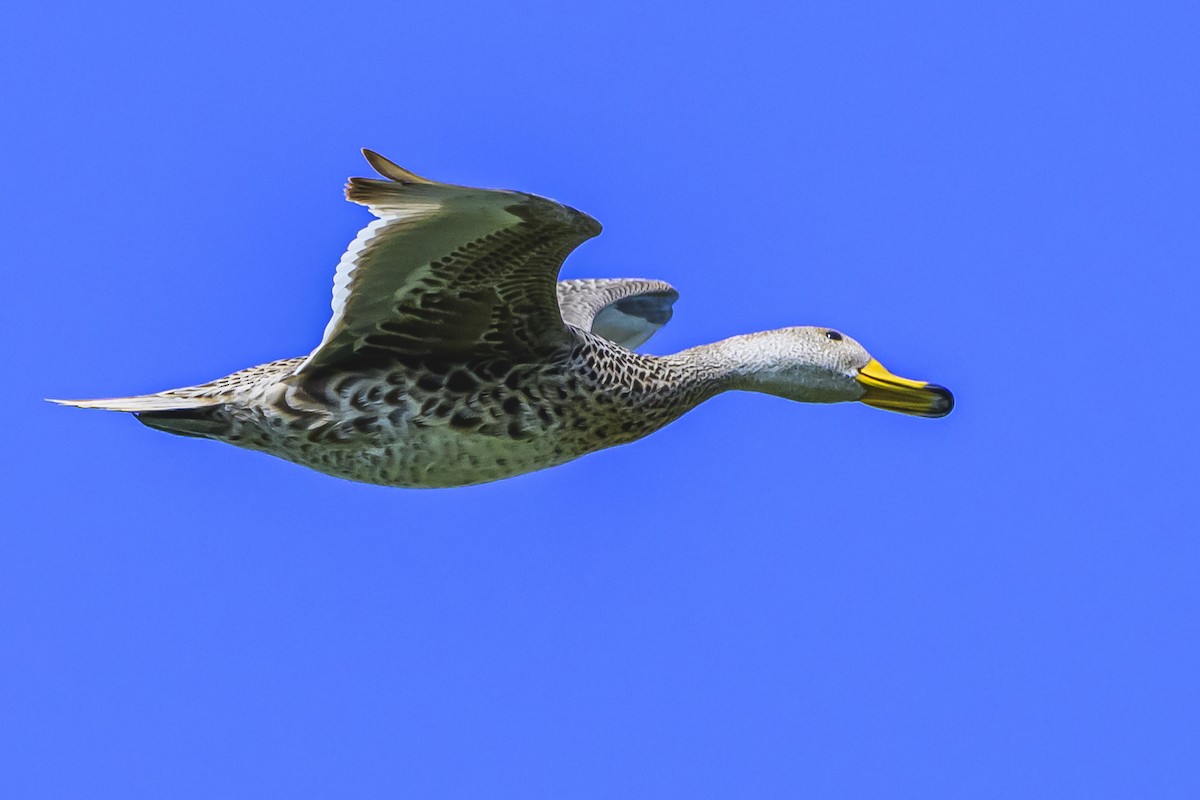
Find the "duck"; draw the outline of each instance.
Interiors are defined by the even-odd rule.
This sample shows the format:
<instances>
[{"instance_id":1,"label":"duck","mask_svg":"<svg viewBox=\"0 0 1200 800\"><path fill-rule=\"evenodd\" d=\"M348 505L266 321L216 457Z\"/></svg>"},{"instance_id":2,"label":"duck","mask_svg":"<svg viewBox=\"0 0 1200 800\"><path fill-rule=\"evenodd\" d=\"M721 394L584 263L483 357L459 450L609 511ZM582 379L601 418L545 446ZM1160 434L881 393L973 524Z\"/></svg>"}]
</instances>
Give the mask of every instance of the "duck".
<instances>
[{"instance_id":1,"label":"duck","mask_svg":"<svg viewBox=\"0 0 1200 800\"><path fill-rule=\"evenodd\" d=\"M850 336L828 327L802 326L744 334L661 357L635 351L671 319L678 292L665 281L638 278L557 280L564 259L602 229L588 214L544 197L517 191L483 189L437 182L418 176L369 149L362 153L379 178L349 178L344 195L375 215L348 246L335 271L331 316L318 346L307 355L250 367L210 382L145 395L87 400L52 400L63 405L130 413L148 427L180 436L215 440L272 455L335 477L392 487L433 488L480 484L552 467L602 449L639 440L726 390L759 392L803 403L853 402L917 417L944 417L954 406L953 394L941 385L897 377Z\"/></svg>"}]
</instances>

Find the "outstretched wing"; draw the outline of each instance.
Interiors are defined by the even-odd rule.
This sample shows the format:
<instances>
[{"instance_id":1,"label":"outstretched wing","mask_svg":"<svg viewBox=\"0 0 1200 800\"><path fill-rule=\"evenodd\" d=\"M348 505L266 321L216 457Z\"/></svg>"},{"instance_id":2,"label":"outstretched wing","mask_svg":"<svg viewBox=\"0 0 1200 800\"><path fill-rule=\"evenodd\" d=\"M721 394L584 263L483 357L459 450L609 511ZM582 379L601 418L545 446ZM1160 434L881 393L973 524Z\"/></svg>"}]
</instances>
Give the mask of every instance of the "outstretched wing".
<instances>
[{"instance_id":1,"label":"outstretched wing","mask_svg":"<svg viewBox=\"0 0 1200 800\"><path fill-rule=\"evenodd\" d=\"M678 292L669 284L663 281L639 279L589 279L560 281L557 286L558 300L563 320L568 324L588 331L630 349L640 346L671 319L673 303L678 299Z\"/></svg>"},{"instance_id":2,"label":"outstretched wing","mask_svg":"<svg viewBox=\"0 0 1200 800\"><path fill-rule=\"evenodd\" d=\"M350 178L345 197L366 207L379 218L361 231L340 260L334 279L333 313L320 344L297 369L299 373L355 356L430 355L448 357L497 355L513 359L535 359L569 340L559 310L554 283L563 260L577 245L601 232L600 224L589 216L551 200L520 192L477 189L433 182L409 172L372 151L363 150L369 164L388 180Z\"/></svg>"}]
</instances>

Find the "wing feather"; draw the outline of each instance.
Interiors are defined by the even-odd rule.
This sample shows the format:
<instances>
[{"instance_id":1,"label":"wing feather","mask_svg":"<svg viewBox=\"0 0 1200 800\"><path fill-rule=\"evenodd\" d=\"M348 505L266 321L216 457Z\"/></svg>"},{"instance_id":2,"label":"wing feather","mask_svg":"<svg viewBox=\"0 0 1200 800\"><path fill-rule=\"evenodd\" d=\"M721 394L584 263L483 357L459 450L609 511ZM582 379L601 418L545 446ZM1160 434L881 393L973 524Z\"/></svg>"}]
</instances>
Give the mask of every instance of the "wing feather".
<instances>
[{"instance_id":1,"label":"wing feather","mask_svg":"<svg viewBox=\"0 0 1200 800\"><path fill-rule=\"evenodd\" d=\"M415 175L371 151L364 151L371 165L388 180L351 178L346 189L346 199L366 206L378 219L363 228L345 251L335 273L331 317L320 344L297 369L297 373L359 355L417 354L428 355L500 354L531 357L569 339L558 309L554 286L562 261L577 245L598 233L601 227L591 217L547 199L520 192L480 189L433 182Z\"/></svg>"}]
</instances>

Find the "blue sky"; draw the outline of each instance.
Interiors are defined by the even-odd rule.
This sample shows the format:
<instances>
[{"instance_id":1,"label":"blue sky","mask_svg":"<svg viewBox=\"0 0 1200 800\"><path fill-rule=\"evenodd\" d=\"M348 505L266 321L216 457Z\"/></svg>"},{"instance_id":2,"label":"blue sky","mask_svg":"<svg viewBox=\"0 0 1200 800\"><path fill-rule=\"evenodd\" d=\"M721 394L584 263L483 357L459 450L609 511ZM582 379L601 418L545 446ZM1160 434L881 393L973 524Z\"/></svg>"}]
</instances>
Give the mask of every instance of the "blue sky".
<instances>
[{"instance_id":1,"label":"blue sky","mask_svg":"<svg viewBox=\"0 0 1200 800\"><path fill-rule=\"evenodd\" d=\"M561 3L401 3L303 11L292 5L69 4L10 12L0 38L5 104L3 189L8 417L0 561L0 797L30 797L1194 797L1200 794L1195 410L1200 104L1199 13L1184 4L888 3L680 6L616 2L584 9ZM747 331L799 324L833 325L857 338L896 373L950 386L959 407L942 421L904 417L853 404L818 408L750 394L722 396L650 438L545 472L468 490L410 491L355 485L227 446L166 436L123 416L51 407L42 398L138 393L196 382L313 348L326 322L333 265L368 213L340 199L345 177L364 173L363 145L437 180L536 191L592 213L607 229L572 255L563 276L642 276L668 279L682 292L674 320L646 348L663 353Z\"/></svg>"}]
</instances>

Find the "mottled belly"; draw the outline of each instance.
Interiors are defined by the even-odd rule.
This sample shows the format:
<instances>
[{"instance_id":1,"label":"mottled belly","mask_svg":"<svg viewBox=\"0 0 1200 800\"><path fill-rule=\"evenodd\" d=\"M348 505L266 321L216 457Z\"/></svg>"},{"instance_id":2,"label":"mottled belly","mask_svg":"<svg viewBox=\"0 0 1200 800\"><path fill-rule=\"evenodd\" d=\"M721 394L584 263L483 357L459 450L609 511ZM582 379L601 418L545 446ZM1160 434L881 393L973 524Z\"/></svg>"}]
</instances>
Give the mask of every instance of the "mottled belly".
<instances>
[{"instance_id":1,"label":"mottled belly","mask_svg":"<svg viewBox=\"0 0 1200 800\"><path fill-rule=\"evenodd\" d=\"M558 465L584 454L565 447L556 436L545 436L530 440L520 441L476 434L461 434L443 427L414 429L411 425L407 436L401 440L391 440L387 437L363 437L350 442L314 444L300 441L281 442L279 447L256 448L324 473L361 482L400 487L427 488L460 486L489 482Z\"/></svg>"},{"instance_id":2,"label":"mottled belly","mask_svg":"<svg viewBox=\"0 0 1200 800\"><path fill-rule=\"evenodd\" d=\"M554 466L619 441L599 442L588 424L541 424L537 418L510 435L515 428L502 419L492 424L454 425L452 415L423 415L407 405L366 404L361 410L340 408L334 413L321 412L280 414L275 404L241 412L225 441L240 447L265 452L324 473L361 482L400 487L448 487L484 483Z\"/></svg>"}]
</instances>

